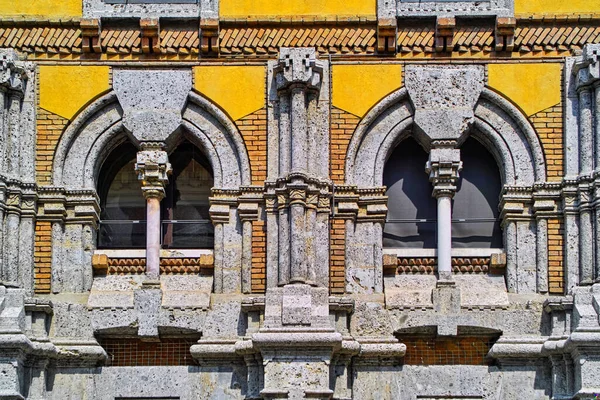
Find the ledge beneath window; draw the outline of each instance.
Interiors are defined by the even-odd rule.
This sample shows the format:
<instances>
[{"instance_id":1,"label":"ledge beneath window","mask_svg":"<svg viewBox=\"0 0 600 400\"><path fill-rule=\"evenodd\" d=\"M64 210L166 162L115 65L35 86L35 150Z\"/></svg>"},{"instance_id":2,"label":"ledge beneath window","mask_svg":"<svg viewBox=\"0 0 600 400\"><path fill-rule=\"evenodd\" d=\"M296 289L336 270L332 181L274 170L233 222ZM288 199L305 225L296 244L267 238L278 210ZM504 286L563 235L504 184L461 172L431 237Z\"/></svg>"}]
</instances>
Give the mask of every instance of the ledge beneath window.
<instances>
[{"instance_id":1,"label":"ledge beneath window","mask_svg":"<svg viewBox=\"0 0 600 400\"><path fill-rule=\"evenodd\" d=\"M141 249L105 249L103 250L96 250L92 258L92 265L95 276L114 275L134 275L145 274L146 266L145 250ZM160 275L166 275L183 274L212 275L214 266L214 261L213 250L207 249L175 249L171 250L161 250Z\"/></svg>"}]
</instances>

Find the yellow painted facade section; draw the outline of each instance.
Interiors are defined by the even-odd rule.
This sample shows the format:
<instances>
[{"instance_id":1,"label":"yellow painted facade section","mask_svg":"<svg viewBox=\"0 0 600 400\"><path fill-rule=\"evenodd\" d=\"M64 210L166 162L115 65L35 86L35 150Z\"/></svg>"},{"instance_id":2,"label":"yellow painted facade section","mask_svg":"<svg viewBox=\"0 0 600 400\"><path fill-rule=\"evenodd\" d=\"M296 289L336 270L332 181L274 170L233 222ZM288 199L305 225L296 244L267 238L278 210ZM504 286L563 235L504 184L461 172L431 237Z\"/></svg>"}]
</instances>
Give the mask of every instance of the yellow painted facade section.
<instances>
[{"instance_id":1,"label":"yellow painted facade section","mask_svg":"<svg viewBox=\"0 0 600 400\"><path fill-rule=\"evenodd\" d=\"M200 66L194 68L194 86L196 90L213 101L227 113L235 121L259 109L265 107L265 99L266 71L264 66Z\"/></svg>"},{"instance_id":2,"label":"yellow painted facade section","mask_svg":"<svg viewBox=\"0 0 600 400\"><path fill-rule=\"evenodd\" d=\"M597 0L571 0L567 1L563 0L515 0L515 14L550 14L557 13L561 14L576 13L596 13L600 12L600 6Z\"/></svg>"},{"instance_id":3,"label":"yellow painted facade section","mask_svg":"<svg viewBox=\"0 0 600 400\"><path fill-rule=\"evenodd\" d=\"M109 72L109 67L105 66L39 66L39 103L40 107L48 111L70 120L84 107L102 93L110 89Z\"/></svg>"},{"instance_id":4,"label":"yellow painted facade section","mask_svg":"<svg viewBox=\"0 0 600 400\"><path fill-rule=\"evenodd\" d=\"M557 63L534 63L526 64L521 63L517 64L490 64L488 67L488 85L504 95L522 109L527 116L532 115L540 111L560 103L561 99L561 65Z\"/></svg>"},{"instance_id":5,"label":"yellow painted facade section","mask_svg":"<svg viewBox=\"0 0 600 400\"><path fill-rule=\"evenodd\" d=\"M46 18L69 17L82 17L82 0L0 0L0 16L4 17L11 16L38 16Z\"/></svg>"},{"instance_id":6,"label":"yellow painted facade section","mask_svg":"<svg viewBox=\"0 0 600 400\"><path fill-rule=\"evenodd\" d=\"M362 117L378 102L388 94L402 86L402 66L397 64L382 65L382 64L361 64L357 65L334 65L332 72L332 104L336 107L360 117Z\"/></svg>"},{"instance_id":7,"label":"yellow painted facade section","mask_svg":"<svg viewBox=\"0 0 600 400\"><path fill-rule=\"evenodd\" d=\"M221 18L243 18L249 16L304 16L351 15L372 16L376 15L376 0L221 0L219 5Z\"/></svg>"}]
</instances>

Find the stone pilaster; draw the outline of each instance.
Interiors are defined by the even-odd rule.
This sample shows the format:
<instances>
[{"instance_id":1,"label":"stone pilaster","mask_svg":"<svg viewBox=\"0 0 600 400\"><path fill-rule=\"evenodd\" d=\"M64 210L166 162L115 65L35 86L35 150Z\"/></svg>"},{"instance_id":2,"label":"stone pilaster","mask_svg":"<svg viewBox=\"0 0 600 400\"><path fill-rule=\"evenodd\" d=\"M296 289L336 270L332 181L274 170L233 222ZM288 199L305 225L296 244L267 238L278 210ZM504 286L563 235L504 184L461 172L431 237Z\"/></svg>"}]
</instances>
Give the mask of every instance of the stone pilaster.
<instances>
[{"instance_id":1,"label":"stone pilaster","mask_svg":"<svg viewBox=\"0 0 600 400\"><path fill-rule=\"evenodd\" d=\"M149 277L157 278L160 270L160 233L161 229L160 208L160 202L165 196L164 188L168 182L168 175L171 171L171 166L168 160L168 156L161 143L155 143L149 142L142 145L142 151L138 152L135 169L138 174L138 178L141 182L143 194L147 201L146 254L146 272Z\"/></svg>"}]
</instances>

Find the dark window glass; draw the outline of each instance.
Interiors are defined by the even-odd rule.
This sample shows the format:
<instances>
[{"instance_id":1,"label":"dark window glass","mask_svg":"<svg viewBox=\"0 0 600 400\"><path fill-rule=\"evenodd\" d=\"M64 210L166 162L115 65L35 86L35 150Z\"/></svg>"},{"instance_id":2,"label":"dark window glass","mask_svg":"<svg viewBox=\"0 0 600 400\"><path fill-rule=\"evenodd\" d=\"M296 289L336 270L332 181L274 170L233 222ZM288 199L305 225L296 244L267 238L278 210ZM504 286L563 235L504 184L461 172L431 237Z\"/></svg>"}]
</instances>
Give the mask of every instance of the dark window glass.
<instances>
[{"instance_id":1,"label":"dark window glass","mask_svg":"<svg viewBox=\"0 0 600 400\"><path fill-rule=\"evenodd\" d=\"M432 187L424 168L429 156L414 139L410 138L401 142L393 152L386 164L384 169L383 182L387 187L388 205L388 217L384 228L383 241L384 247L422 248L435 248L436 242L435 234L436 222L436 200L432 196Z\"/></svg>"},{"instance_id":2,"label":"dark window glass","mask_svg":"<svg viewBox=\"0 0 600 400\"><path fill-rule=\"evenodd\" d=\"M165 190L165 197L161 203L161 243L163 248L212 248L214 240L213 226L209 217L209 196L213 184L212 169L200 151L188 142L183 142L169 157L173 170ZM146 218L146 204L135 169L137 149L129 143L125 143L114 150L104 163L101 169L98 190L101 201L101 219L98 238L98 248L145 248Z\"/></svg>"},{"instance_id":3,"label":"dark window glass","mask_svg":"<svg viewBox=\"0 0 600 400\"><path fill-rule=\"evenodd\" d=\"M388 204L388 216L384 230L383 243L384 247L411 248L436 248L437 201L432 196L432 186L425 171L428 154L412 139L407 139L400 143L389 158L384 169L383 183L387 186ZM495 160L485 147L475 139L469 138L461 147L461 158L463 166L457 186L457 192L453 200L452 242L454 248L502 248L502 235L499 219L499 199L501 188L500 174Z\"/></svg>"},{"instance_id":4,"label":"dark window glass","mask_svg":"<svg viewBox=\"0 0 600 400\"><path fill-rule=\"evenodd\" d=\"M162 203L162 229L163 247L170 248L212 248L214 239L214 229L209 217L209 198L211 189L213 185L212 169L203 156L191 143L183 143L169 157L173 170L166 189L166 197Z\"/></svg>"},{"instance_id":5,"label":"dark window glass","mask_svg":"<svg viewBox=\"0 0 600 400\"><path fill-rule=\"evenodd\" d=\"M116 148L105 161L101 169L98 185L98 190L101 202L100 226L99 230L98 243L99 248L145 248L146 214L146 205L135 170L135 166L137 149L131 143L124 143Z\"/></svg>"},{"instance_id":6,"label":"dark window glass","mask_svg":"<svg viewBox=\"0 0 600 400\"><path fill-rule=\"evenodd\" d=\"M501 180L499 170L494 158L483 145L473 138L469 138L461 147L461 158L463 166L458 183L458 190L453 200L452 221L452 245L456 248L503 248L499 216L499 200L501 189Z\"/></svg>"}]
</instances>

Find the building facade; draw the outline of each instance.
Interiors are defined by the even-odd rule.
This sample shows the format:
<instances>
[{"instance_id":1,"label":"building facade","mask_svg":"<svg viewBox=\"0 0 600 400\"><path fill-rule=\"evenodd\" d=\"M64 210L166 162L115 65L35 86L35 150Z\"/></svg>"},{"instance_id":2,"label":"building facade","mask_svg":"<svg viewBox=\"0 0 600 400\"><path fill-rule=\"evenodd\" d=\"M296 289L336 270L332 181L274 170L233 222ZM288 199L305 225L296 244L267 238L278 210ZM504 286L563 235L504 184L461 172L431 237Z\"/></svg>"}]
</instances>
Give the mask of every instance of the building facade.
<instances>
[{"instance_id":1,"label":"building facade","mask_svg":"<svg viewBox=\"0 0 600 400\"><path fill-rule=\"evenodd\" d=\"M597 399L600 391L600 6L592 1L300 0L46 0L0 4L0 399L430 399Z\"/></svg>"}]
</instances>

